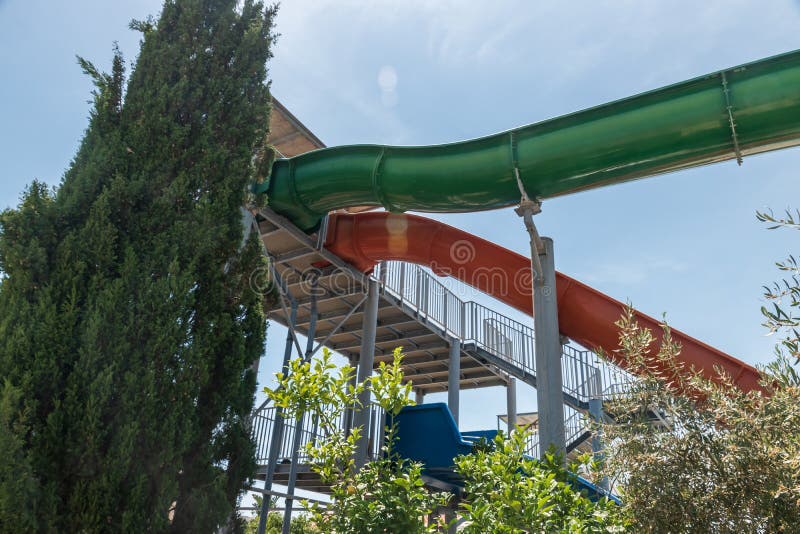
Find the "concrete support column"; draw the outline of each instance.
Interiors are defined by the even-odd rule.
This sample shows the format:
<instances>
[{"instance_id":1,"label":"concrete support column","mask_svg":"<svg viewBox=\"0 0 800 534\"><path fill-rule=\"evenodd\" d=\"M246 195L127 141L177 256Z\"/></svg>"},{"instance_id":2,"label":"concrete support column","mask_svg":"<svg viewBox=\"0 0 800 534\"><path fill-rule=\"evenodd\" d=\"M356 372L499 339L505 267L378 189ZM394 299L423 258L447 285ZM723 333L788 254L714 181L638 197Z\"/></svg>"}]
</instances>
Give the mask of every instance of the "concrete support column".
<instances>
[{"instance_id":1,"label":"concrete support column","mask_svg":"<svg viewBox=\"0 0 800 534\"><path fill-rule=\"evenodd\" d=\"M539 426L539 447L542 458L550 446L554 446L556 452L566 457L566 453L562 385L562 368L561 364L562 352L558 324L553 240L545 237L541 239L544 250L538 250L538 257L543 271L539 277L534 272L534 307L535 353ZM532 242L532 250L537 250Z\"/></svg>"},{"instance_id":2,"label":"concrete support column","mask_svg":"<svg viewBox=\"0 0 800 534\"><path fill-rule=\"evenodd\" d=\"M419 389L418 388L415 392L415 402L418 406L424 403L424 398L425 394L423 390Z\"/></svg>"},{"instance_id":3,"label":"concrete support column","mask_svg":"<svg viewBox=\"0 0 800 534\"><path fill-rule=\"evenodd\" d=\"M360 357L358 369L358 381L362 382L372 375L374 363L377 316L379 301L379 282L370 278L368 284L367 298L364 310L362 329L362 337L360 351ZM362 467L366 463L369 443L369 430L367 426L369 422L371 395L369 388L365 388L359 397L360 407L355 411L353 427L362 427L362 432L355 454L355 464L357 469Z\"/></svg>"},{"instance_id":4,"label":"concrete support column","mask_svg":"<svg viewBox=\"0 0 800 534\"><path fill-rule=\"evenodd\" d=\"M448 388L448 407L450 410L457 426L459 423L459 408L460 386L460 379L461 347L460 340L455 338L450 338L449 357Z\"/></svg>"},{"instance_id":5,"label":"concrete support column","mask_svg":"<svg viewBox=\"0 0 800 534\"><path fill-rule=\"evenodd\" d=\"M507 396L507 414L508 432L509 434L516 429L517 421L516 385L516 380L514 377L510 377L508 381L506 390Z\"/></svg>"}]
</instances>

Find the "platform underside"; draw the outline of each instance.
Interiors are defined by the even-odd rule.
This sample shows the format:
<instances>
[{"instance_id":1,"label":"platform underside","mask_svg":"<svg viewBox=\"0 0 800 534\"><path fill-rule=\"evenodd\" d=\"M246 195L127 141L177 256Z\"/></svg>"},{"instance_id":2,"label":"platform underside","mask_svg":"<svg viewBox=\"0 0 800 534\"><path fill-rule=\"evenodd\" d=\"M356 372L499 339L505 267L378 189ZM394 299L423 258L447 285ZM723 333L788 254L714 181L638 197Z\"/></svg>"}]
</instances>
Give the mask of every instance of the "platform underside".
<instances>
[{"instance_id":1,"label":"platform underside","mask_svg":"<svg viewBox=\"0 0 800 534\"><path fill-rule=\"evenodd\" d=\"M305 234L274 212L264 208L257 215L258 227L264 244L288 299L282 299L268 310L268 318L289 327L291 311L287 301L292 298L297 304L295 330L304 336L308 335L312 320L312 306L315 299L317 315L314 336L315 344L322 343L326 347L348 358L354 364L360 357L363 322L363 306L366 295L366 276L334 255L318 246L318 236ZM449 344L445 332L426 321L424 316L389 293L381 293L379 304L375 349L375 367L392 360L394 350L399 347L404 352L403 369L406 380L412 383L415 390L424 393L447 391L449 368ZM460 389L506 385L507 375L487 362L482 361L462 350L460 372Z\"/></svg>"}]
</instances>

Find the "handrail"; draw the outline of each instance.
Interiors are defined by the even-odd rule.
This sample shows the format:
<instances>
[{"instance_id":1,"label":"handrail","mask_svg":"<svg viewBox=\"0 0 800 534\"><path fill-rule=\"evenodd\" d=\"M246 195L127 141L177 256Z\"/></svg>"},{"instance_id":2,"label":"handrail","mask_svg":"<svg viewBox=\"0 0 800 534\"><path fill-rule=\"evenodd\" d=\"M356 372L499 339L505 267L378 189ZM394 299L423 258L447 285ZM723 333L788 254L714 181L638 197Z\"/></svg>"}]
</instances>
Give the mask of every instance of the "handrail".
<instances>
[{"instance_id":1,"label":"handrail","mask_svg":"<svg viewBox=\"0 0 800 534\"><path fill-rule=\"evenodd\" d=\"M374 275L381 284L382 290L416 312L420 318L441 330L443 334L459 339L463 345L472 344L511 364L522 373L520 378L524 379L525 374L536 376L534 349L534 332L532 328L474 301L463 301L425 269L418 265L394 260L379 263ZM605 398L624 392L636 380L633 375L602 359L591 351L577 348L571 345L563 345L562 362L563 391L583 404L594 398Z\"/></svg>"},{"instance_id":2,"label":"handrail","mask_svg":"<svg viewBox=\"0 0 800 534\"><path fill-rule=\"evenodd\" d=\"M251 434L256 446L255 458L258 465L265 465L268 460L270 439L274 430L276 408L272 406L267 406L253 414ZM366 429L369 434L369 441L368 458L374 459L379 457L383 441L383 413L379 406L371 405ZM298 455L298 462L302 464L310 461L306 451L307 445L327 437L319 426L314 412L303 418L302 433ZM297 427L295 419L288 419L284 421L283 436L277 458L278 465L284 461L290 461L293 455L292 446ZM337 422L336 431L344 432L347 428L347 415L343 414Z\"/></svg>"},{"instance_id":3,"label":"handrail","mask_svg":"<svg viewBox=\"0 0 800 534\"><path fill-rule=\"evenodd\" d=\"M380 283L382 291L410 308L423 320L442 331L444 335L458 338L463 345L474 345L505 361L524 375L535 376L534 333L532 328L476 302L462 300L425 269L417 265L399 261L388 261L380 264L374 275ZM583 404L594 398L606 399L626 392L635 379L632 375L599 357L591 351L563 344L562 363L563 391ZM252 417L252 435L256 445L256 459L259 464L266 464L271 434L274 430L276 407L264 404ZM369 443L368 456L373 459L379 457L383 443L383 413L374 405L370 408L368 421ZM310 459L305 451L308 443L325 438L313 413L303 419L298 462L307 464ZM587 431L582 412L566 407L565 421L566 441L568 445ZM285 420L284 435L278 454L278 463L291 460L293 452L291 448L297 428L295 420ZM538 458L538 433L532 433L528 438L527 453ZM346 431L348 419L345 413L337 423L337 430Z\"/></svg>"},{"instance_id":4,"label":"handrail","mask_svg":"<svg viewBox=\"0 0 800 534\"><path fill-rule=\"evenodd\" d=\"M585 422L585 415L572 409L572 413L566 417L564 422L565 430L565 442L568 447L589 430ZM539 434L535 430L527 434L524 453L535 458L539 458Z\"/></svg>"}]
</instances>

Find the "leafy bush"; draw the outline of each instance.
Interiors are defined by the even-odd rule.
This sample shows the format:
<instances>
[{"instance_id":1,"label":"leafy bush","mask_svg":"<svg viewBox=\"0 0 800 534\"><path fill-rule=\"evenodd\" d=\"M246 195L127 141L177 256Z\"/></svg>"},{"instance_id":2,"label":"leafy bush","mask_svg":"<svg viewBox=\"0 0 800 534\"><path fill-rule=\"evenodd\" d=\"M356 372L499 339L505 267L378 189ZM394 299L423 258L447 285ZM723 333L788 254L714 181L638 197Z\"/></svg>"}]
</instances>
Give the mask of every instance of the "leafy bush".
<instances>
[{"instance_id":1,"label":"leafy bush","mask_svg":"<svg viewBox=\"0 0 800 534\"><path fill-rule=\"evenodd\" d=\"M622 351L643 380L629 395L617 398L610 408L617 421L601 428L609 443L606 466L607 476L614 480L637 532L720 532L800 532L800 378L786 357L781 357L763 371L763 391L743 392L733 385L731 377L721 375L722 383L716 384L681 366L676 359L681 347L671 339L669 327L664 325L663 345L653 349L654 335L636 323L629 309L620 321ZM669 372L669 382L653 373L644 358L647 353L659 360L663 367L681 372ZM659 417L665 424L653 425L653 416ZM676 392L693 392L685 396Z\"/></svg>"},{"instance_id":2,"label":"leafy bush","mask_svg":"<svg viewBox=\"0 0 800 534\"><path fill-rule=\"evenodd\" d=\"M361 384L351 385L355 370L348 366L337 369L326 351L316 362L292 361L287 377L279 373L277 388L265 390L275 404L283 408L288 418L304 414L315 418L324 438L308 445L306 452L313 460L313 468L331 488L333 502L329 506L308 505L314 523L324 532L339 533L395 532L412 533L442 532L447 529L442 513L452 497L448 494L434 492L423 485L422 465L399 458L392 450L391 444L396 437L396 428L387 426L383 456L358 471L352 459L362 429L345 434L338 429L337 422L346 411L358 408L358 394L366 387L370 388L377 404L388 414L397 415L403 407L413 404L410 398L411 385L403 379L401 351L397 350L391 365L381 364L376 374ZM507 439L501 436L492 443L476 448L475 453L457 458L455 469L465 478L467 494L459 509L463 519L467 521L466 532L615 532L623 530L624 524L617 506L605 499L595 504L566 483L570 474L553 458L541 463L525 458L523 454L526 435L520 430Z\"/></svg>"},{"instance_id":3,"label":"leafy bush","mask_svg":"<svg viewBox=\"0 0 800 534\"><path fill-rule=\"evenodd\" d=\"M517 429L507 438L500 433L494 441L494 447L477 448L472 454L461 456L456 459L457 472L464 476L466 497L460 508L460 512L467 525L464 529L465 533L578 532L624 532L626 523L617 505L606 498L593 502L572 487L568 482L579 467L576 463L570 466L570 470L564 469L562 459L549 453L542 462L525 456L526 432Z\"/></svg>"}]
</instances>

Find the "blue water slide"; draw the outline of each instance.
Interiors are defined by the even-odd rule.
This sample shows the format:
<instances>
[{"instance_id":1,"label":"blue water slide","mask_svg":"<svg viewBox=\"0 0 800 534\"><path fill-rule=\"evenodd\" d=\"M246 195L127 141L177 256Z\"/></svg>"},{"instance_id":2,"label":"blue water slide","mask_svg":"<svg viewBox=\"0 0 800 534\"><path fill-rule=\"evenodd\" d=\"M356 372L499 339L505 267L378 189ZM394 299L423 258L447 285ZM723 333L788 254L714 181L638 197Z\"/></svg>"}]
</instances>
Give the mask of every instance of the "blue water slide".
<instances>
[{"instance_id":1,"label":"blue water slide","mask_svg":"<svg viewBox=\"0 0 800 534\"><path fill-rule=\"evenodd\" d=\"M497 430L488 430L460 432L450 411L445 403L432 403L406 407L393 419L396 426L397 438L391 449L401 457L424 464L423 475L436 485L443 488L453 487L463 489L463 481L454 470L456 456L470 454L474 448L475 444L483 440L490 442L497 436ZM620 500L579 475L572 482L573 487L584 492L594 502L605 495L619 504Z\"/></svg>"}]
</instances>

